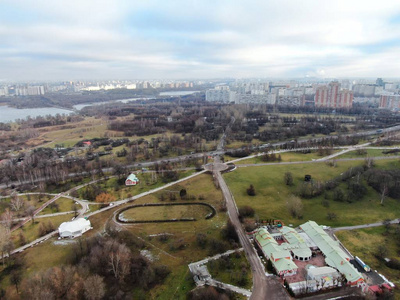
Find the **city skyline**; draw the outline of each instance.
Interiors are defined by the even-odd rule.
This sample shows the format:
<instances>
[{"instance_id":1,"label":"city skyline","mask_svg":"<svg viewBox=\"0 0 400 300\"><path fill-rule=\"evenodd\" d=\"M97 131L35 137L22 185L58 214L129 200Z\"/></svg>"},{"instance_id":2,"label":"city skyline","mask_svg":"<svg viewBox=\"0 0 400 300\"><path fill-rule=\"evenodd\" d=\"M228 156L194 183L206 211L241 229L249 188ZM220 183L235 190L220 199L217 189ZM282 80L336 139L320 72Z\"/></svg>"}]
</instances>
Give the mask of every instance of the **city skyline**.
<instances>
[{"instance_id":1,"label":"city skyline","mask_svg":"<svg viewBox=\"0 0 400 300\"><path fill-rule=\"evenodd\" d=\"M380 1L378 5L371 1L337 1L333 2L317 1L254 1L241 2L235 1L172 1L167 3L159 1L56 1L5 1L0 4L0 36L2 43L0 50L0 81L40 80L160 78L240 78L253 77L274 78L316 77L323 78L364 77L375 77L393 78L400 77L398 55L400 48L400 4L395 1Z\"/></svg>"}]
</instances>

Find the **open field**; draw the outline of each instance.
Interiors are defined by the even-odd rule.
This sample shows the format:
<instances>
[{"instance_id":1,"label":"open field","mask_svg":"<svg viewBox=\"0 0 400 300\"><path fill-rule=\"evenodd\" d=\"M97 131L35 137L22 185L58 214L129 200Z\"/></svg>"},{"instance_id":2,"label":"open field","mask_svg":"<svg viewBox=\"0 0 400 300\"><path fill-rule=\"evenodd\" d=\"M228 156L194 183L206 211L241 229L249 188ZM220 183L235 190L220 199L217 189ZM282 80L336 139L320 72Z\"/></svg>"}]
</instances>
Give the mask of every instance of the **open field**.
<instances>
[{"instance_id":1,"label":"open field","mask_svg":"<svg viewBox=\"0 0 400 300\"><path fill-rule=\"evenodd\" d=\"M280 154L282 161L281 159L282 162L303 161L310 161L313 159L318 159L324 157L319 155L316 151L311 151L313 152L302 154L304 153L298 152L290 152L280 153L276 154L277 158ZM262 160L261 156L257 157L246 159L241 160L237 162L234 163L236 164L250 164L267 163L267 162ZM227 162L232 160L237 159L229 156L225 156L225 161ZM338 150L334 150L333 149L332 154L338 152Z\"/></svg>"},{"instance_id":2,"label":"open field","mask_svg":"<svg viewBox=\"0 0 400 300\"><path fill-rule=\"evenodd\" d=\"M358 154L357 151L352 151L345 153L342 155L338 156L338 158L358 158L365 157L384 156L394 156L399 155L400 152L387 154L382 153L383 151L387 151L388 150L372 149L365 149L366 153L364 154Z\"/></svg>"},{"instance_id":3,"label":"open field","mask_svg":"<svg viewBox=\"0 0 400 300\"><path fill-rule=\"evenodd\" d=\"M76 202L68 198L61 197L54 202L53 201L54 204L48 206L37 215L43 215L61 212L73 211L73 204ZM77 204L77 208L80 209L81 209L81 205L79 204Z\"/></svg>"},{"instance_id":4,"label":"open field","mask_svg":"<svg viewBox=\"0 0 400 300\"><path fill-rule=\"evenodd\" d=\"M93 117L86 117L83 121L75 123L57 126L45 127L39 129L40 135L36 138L30 140L29 143L31 145L44 146L52 148L57 144L62 144L66 147L71 147L84 138L89 139L99 137L104 137L107 133L113 136L118 136L122 137L124 134L106 130L108 121L105 119L101 119Z\"/></svg>"},{"instance_id":5,"label":"open field","mask_svg":"<svg viewBox=\"0 0 400 300\"><path fill-rule=\"evenodd\" d=\"M164 220L180 219L187 218L185 219L193 218L198 219L203 219L211 212L210 208L206 207L207 206L192 204L194 205L184 205L162 206L136 207L126 210L119 216L125 220L139 221Z\"/></svg>"},{"instance_id":6,"label":"open field","mask_svg":"<svg viewBox=\"0 0 400 300\"><path fill-rule=\"evenodd\" d=\"M336 177L352 166L362 165L362 162L339 162L336 167L331 167L324 163L289 165L280 165L239 168L232 172L225 174L224 176L235 198L238 207L245 205L253 207L257 216L261 219L281 219L287 224L299 225L309 220L313 220L320 224L334 226L363 224L383 220L388 218L392 219L400 217L400 209L398 200L387 198L384 205L380 205L380 195L368 186L367 193L362 200L353 203L341 202L325 199L323 195L309 199L302 199L304 215L302 219L293 218L287 207L287 202L290 195L296 192L297 187L304 182L304 174L310 174L314 180L324 181ZM377 165L382 168L388 168L399 167L399 163L396 159L392 161L376 161ZM284 172L292 172L294 180L294 186L287 186L284 182ZM247 195L246 191L250 184L254 185L256 196L251 197ZM338 216L336 220L330 220L326 217L328 213L334 213ZM322 200L328 200L329 208L322 205ZM328 191L327 195L331 197Z\"/></svg>"},{"instance_id":7,"label":"open field","mask_svg":"<svg viewBox=\"0 0 400 300\"><path fill-rule=\"evenodd\" d=\"M347 249L355 256L359 256L362 260L374 270L376 270L398 286L400 285L400 270L395 270L386 266L383 260L379 259L374 255L377 251L378 245L384 245L388 252L386 257L400 259L399 250L399 245L394 232L397 229L398 225L392 225L388 232L384 226L372 228L347 231L336 232L336 235ZM397 287L395 291L395 299L400 299L400 291Z\"/></svg>"}]
</instances>

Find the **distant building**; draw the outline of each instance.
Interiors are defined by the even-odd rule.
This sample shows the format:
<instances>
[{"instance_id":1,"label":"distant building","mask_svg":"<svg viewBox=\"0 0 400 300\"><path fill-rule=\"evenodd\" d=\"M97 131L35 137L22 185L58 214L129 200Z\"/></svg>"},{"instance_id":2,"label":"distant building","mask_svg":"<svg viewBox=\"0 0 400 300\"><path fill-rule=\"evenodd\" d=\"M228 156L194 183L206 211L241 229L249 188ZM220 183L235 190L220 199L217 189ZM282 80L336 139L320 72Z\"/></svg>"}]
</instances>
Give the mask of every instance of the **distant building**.
<instances>
[{"instance_id":1,"label":"distant building","mask_svg":"<svg viewBox=\"0 0 400 300\"><path fill-rule=\"evenodd\" d=\"M376 94L378 86L374 84L355 84L353 87L353 93L357 95L357 96L361 96L368 97L373 96ZM378 91L380 90L382 89L378 89Z\"/></svg>"},{"instance_id":2,"label":"distant building","mask_svg":"<svg viewBox=\"0 0 400 300\"><path fill-rule=\"evenodd\" d=\"M61 238L74 238L80 236L87 231L91 229L92 229L90 221L84 218L79 218L69 222L63 222L59 227L58 231Z\"/></svg>"},{"instance_id":3,"label":"distant building","mask_svg":"<svg viewBox=\"0 0 400 300\"><path fill-rule=\"evenodd\" d=\"M138 184L139 183L139 179L137 178L135 174L130 174L126 180L125 183L126 186L130 186L134 185L133 186Z\"/></svg>"},{"instance_id":4,"label":"distant building","mask_svg":"<svg viewBox=\"0 0 400 300\"><path fill-rule=\"evenodd\" d=\"M394 90L398 88L398 84L396 83L385 83L384 89L387 90Z\"/></svg>"},{"instance_id":5,"label":"distant building","mask_svg":"<svg viewBox=\"0 0 400 300\"><path fill-rule=\"evenodd\" d=\"M353 103L353 92L349 90L343 89L345 90L340 90L340 84L337 82L332 82L327 86L321 86L316 89L316 93L314 99L316 108L317 107L340 108L351 108Z\"/></svg>"},{"instance_id":6,"label":"distant building","mask_svg":"<svg viewBox=\"0 0 400 300\"><path fill-rule=\"evenodd\" d=\"M400 108L400 95L381 95L380 99L379 108L386 109L395 110L399 110Z\"/></svg>"},{"instance_id":7,"label":"distant building","mask_svg":"<svg viewBox=\"0 0 400 300\"><path fill-rule=\"evenodd\" d=\"M384 87L384 83L385 84L382 78L377 78L376 83L377 87L378 86Z\"/></svg>"},{"instance_id":8,"label":"distant building","mask_svg":"<svg viewBox=\"0 0 400 300\"><path fill-rule=\"evenodd\" d=\"M228 103L232 102L236 102L236 93L230 90L228 86L219 86L221 87L217 87L214 89L210 89L206 91L206 101L215 102Z\"/></svg>"},{"instance_id":9,"label":"distant building","mask_svg":"<svg viewBox=\"0 0 400 300\"><path fill-rule=\"evenodd\" d=\"M278 96L276 102L278 105L297 106L304 106L305 104L305 95L301 95L303 96Z\"/></svg>"}]
</instances>

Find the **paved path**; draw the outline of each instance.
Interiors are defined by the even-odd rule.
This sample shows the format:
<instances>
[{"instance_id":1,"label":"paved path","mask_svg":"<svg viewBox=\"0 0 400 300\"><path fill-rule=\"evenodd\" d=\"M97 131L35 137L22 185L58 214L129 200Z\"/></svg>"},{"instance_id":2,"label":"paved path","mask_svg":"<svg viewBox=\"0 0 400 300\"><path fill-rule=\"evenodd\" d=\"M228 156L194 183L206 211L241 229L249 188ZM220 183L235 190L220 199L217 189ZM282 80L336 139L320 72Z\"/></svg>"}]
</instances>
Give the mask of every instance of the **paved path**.
<instances>
[{"instance_id":1,"label":"paved path","mask_svg":"<svg viewBox=\"0 0 400 300\"><path fill-rule=\"evenodd\" d=\"M229 284L218 281L211 278L205 281L206 284L219 288L232 291L243 295L249 298L252 294L252 292L246 289L242 288ZM271 299L273 298L269 298L270 300ZM268 298L264 298L267 299L268 299Z\"/></svg>"},{"instance_id":2,"label":"paved path","mask_svg":"<svg viewBox=\"0 0 400 300\"><path fill-rule=\"evenodd\" d=\"M360 225L350 226L341 227L331 228L333 232L334 231L349 230L350 230L367 228L383 226L384 225L384 221L380 222L373 223ZM400 224L400 219L395 219L390 221L390 224Z\"/></svg>"},{"instance_id":3,"label":"paved path","mask_svg":"<svg viewBox=\"0 0 400 300\"><path fill-rule=\"evenodd\" d=\"M34 217L52 203L59 199L60 198L64 197L68 197L70 193L86 186L103 180L105 178L101 178L101 179L94 180L84 184L75 187L67 191L62 193L56 194L53 198L46 202L37 209L36 209L34 213ZM82 201L76 198L73 199L78 202L82 207L82 208L79 212L78 217L82 216L87 210L88 209L88 205ZM11 228L11 231L14 231L20 228L27 223L33 218L30 217L26 217L18 224ZM110 178L114 176L109 177ZM25 194L20 194L23 195Z\"/></svg>"}]
</instances>

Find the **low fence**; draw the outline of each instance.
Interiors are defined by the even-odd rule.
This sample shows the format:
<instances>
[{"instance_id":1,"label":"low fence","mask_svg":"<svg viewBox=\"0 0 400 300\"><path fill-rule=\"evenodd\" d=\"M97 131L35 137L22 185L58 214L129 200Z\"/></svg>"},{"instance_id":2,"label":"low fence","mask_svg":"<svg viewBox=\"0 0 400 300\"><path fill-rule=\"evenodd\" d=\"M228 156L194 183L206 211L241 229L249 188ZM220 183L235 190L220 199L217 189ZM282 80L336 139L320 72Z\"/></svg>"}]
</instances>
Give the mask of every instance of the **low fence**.
<instances>
[{"instance_id":1,"label":"low fence","mask_svg":"<svg viewBox=\"0 0 400 300\"><path fill-rule=\"evenodd\" d=\"M134 208L140 207L163 206L167 206L190 205L200 205L205 206L211 209L211 212L204 218L206 219L210 219L216 215L216 209L211 205L206 203L198 202L186 202L184 203L151 203L131 205L126 207L122 209L116 213L116 220L121 223L133 224L136 223L150 223L173 222L186 222L195 221L198 219L194 218L183 218L177 219L155 220L142 220L138 221L132 220L126 220L121 218L120 215L125 211Z\"/></svg>"}]
</instances>

